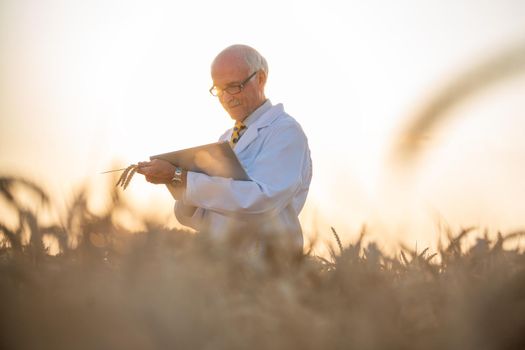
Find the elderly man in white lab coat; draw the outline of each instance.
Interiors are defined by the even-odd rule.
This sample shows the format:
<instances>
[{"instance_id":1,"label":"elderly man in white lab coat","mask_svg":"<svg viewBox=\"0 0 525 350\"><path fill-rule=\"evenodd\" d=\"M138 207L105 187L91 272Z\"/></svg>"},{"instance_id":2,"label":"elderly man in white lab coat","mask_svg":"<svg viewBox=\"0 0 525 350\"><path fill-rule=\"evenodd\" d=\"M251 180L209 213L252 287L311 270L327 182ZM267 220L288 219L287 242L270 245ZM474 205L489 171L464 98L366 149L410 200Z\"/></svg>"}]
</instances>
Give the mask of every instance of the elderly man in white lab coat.
<instances>
[{"instance_id":1,"label":"elderly man in white lab coat","mask_svg":"<svg viewBox=\"0 0 525 350\"><path fill-rule=\"evenodd\" d=\"M240 181L187 171L162 160L139 163L138 172L144 175L149 182L166 185L176 200L175 214L180 223L200 231L208 232L217 237L225 237L232 232L260 238L267 235L288 237L298 247L302 248L303 240L298 216L305 203L312 175L312 166L307 139L299 123L285 112L282 104L273 105L266 97L264 90L268 74L267 62L255 49L244 45L233 45L223 50L214 60L211 66L212 86L210 93L218 98L222 106L234 121L235 125L220 137L220 141L229 141L249 177L250 181Z\"/></svg>"}]
</instances>

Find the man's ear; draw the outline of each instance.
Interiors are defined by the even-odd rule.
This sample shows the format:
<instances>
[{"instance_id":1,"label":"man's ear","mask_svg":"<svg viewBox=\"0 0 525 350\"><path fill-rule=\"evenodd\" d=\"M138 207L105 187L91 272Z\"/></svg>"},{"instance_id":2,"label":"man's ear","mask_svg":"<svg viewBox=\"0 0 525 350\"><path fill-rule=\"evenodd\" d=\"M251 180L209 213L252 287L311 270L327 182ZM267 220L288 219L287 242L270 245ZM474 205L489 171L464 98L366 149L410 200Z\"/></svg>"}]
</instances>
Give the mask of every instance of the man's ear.
<instances>
[{"instance_id":1,"label":"man's ear","mask_svg":"<svg viewBox=\"0 0 525 350\"><path fill-rule=\"evenodd\" d=\"M266 73L262 70L260 70L257 76L258 78L258 85L264 87L266 83L267 77Z\"/></svg>"}]
</instances>

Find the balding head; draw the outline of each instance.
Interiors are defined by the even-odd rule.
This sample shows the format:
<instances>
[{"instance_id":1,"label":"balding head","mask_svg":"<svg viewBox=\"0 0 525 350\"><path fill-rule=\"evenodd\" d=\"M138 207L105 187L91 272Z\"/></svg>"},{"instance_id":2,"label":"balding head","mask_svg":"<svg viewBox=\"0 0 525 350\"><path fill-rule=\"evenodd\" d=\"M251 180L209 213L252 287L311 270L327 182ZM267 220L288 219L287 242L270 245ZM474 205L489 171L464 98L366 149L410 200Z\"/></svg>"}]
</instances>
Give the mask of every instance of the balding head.
<instances>
[{"instance_id":1,"label":"balding head","mask_svg":"<svg viewBox=\"0 0 525 350\"><path fill-rule=\"evenodd\" d=\"M245 64L248 69L253 72L262 70L268 76L268 65L266 60L258 51L253 48L249 46L240 44L235 44L237 45L232 45L226 48L218 54L212 63L212 69L215 64L222 60L226 59L231 60L233 59L238 60L239 64Z\"/></svg>"},{"instance_id":2,"label":"balding head","mask_svg":"<svg viewBox=\"0 0 525 350\"><path fill-rule=\"evenodd\" d=\"M245 45L232 45L219 53L212 63L211 68L211 73L214 86L210 91L216 91L222 106L234 120L242 121L261 105L266 101L264 90L267 77L268 68L266 60L254 49Z\"/></svg>"}]
</instances>

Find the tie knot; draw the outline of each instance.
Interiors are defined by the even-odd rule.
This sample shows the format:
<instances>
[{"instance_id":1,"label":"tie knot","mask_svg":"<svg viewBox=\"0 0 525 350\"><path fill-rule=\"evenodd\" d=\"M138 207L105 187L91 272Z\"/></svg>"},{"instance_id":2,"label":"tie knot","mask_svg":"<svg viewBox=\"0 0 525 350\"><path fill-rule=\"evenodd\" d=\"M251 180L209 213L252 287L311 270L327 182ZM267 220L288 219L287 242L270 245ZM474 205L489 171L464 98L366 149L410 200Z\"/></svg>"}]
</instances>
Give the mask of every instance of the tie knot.
<instances>
[{"instance_id":1,"label":"tie knot","mask_svg":"<svg viewBox=\"0 0 525 350\"><path fill-rule=\"evenodd\" d=\"M230 141L230 145L233 147L238 141L240 137L240 133L244 128L245 130L246 126L243 122L239 121L237 121L234 126L231 137Z\"/></svg>"},{"instance_id":2,"label":"tie knot","mask_svg":"<svg viewBox=\"0 0 525 350\"><path fill-rule=\"evenodd\" d=\"M246 126L242 121L236 121L235 125L234 126L234 131L240 131L247 127Z\"/></svg>"}]
</instances>

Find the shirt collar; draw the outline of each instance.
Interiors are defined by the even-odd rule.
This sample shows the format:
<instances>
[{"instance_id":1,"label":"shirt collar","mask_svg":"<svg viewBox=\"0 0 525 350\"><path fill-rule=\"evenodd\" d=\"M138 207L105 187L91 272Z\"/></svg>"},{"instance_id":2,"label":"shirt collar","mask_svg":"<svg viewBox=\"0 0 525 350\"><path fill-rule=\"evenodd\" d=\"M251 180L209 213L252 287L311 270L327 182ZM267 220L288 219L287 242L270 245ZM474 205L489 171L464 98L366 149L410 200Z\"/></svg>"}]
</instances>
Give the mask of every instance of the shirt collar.
<instances>
[{"instance_id":1,"label":"shirt collar","mask_svg":"<svg viewBox=\"0 0 525 350\"><path fill-rule=\"evenodd\" d=\"M251 125L255 123L261 116L271 109L272 105L271 101L268 98L266 101L247 117L243 122L246 126L247 128Z\"/></svg>"}]
</instances>

